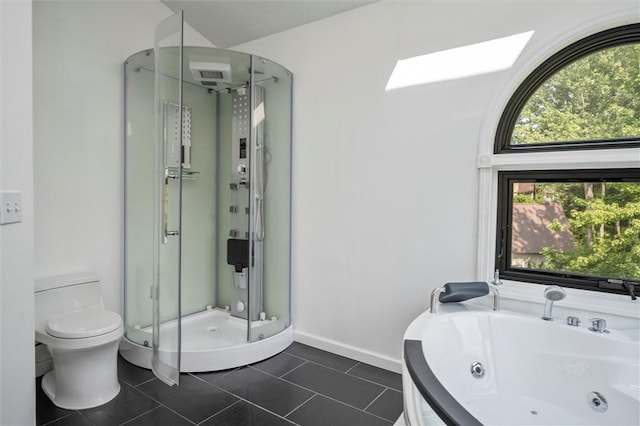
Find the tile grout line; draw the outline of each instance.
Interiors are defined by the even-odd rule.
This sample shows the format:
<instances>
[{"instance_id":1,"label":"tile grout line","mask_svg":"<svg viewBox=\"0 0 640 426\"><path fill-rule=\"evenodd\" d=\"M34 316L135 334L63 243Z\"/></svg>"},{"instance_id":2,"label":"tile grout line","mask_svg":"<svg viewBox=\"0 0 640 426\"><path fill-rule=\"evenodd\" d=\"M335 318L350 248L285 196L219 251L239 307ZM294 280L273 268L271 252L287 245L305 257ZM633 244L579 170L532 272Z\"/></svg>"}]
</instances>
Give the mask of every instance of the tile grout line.
<instances>
[{"instance_id":1,"label":"tile grout line","mask_svg":"<svg viewBox=\"0 0 640 426\"><path fill-rule=\"evenodd\" d=\"M350 377L356 378L382 387L402 394L403 390L399 390L394 387L366 378L350 373L351 371L359 365L371 365L354 360L357 363L346 371L340 370L326 365L316 361L306 359L298 356L283 352L290 356L294 357L319 366L327 368L334 371L348 375ZM306 363L304 363L299 366L288 372L280 376L273 376L280 378L303 366ZM399 374L387 370L381 369L387 371L391 374ZM266 372L264 373L271 374Z\"/></svg>"},{"instance_id":2,"label":"tile grout line","mask_svg":"<svg viewBox=\"0 0 640 426\"><path fill-rule=\"evenodd\" d=\"M304 365L310 361L304 360L303 359L304 362L288 371L278 376L269 372L265 371L253 366L254 365L249 365L245 366L247 367L260 372L276 378L281 378L286 375L296 370Z\"/></svg>"},{"instance_id":3,"label":"tile grout line","mask_svg":"<svg viewBox=\"0 0 640 426\"><path fill-rule=\"evenodd\" d=\"M348 375L354 377L389 388L396 391L401 392L402 391L376 381L352 374L350 372L359 365L367 365L372 367L377 368L390 374L394 374L402 377L401 374L365 363L330 352L321 350L321 349L313 348L317 350L321 351L347 359L357 363L345 371L329 366L320 362L308 359L300 355L295 355L285 351L281 352L288 355L328 368Z\"/></svg>"},{"instance_id":4,"label":"tile grout line","mask_svg":"<svg viewBox=\"0 0 640 426\"><path fill-rule=\"evenodd\" d=\"M145 412L131 418L119 424L121 426L125 425L143 416L156 410L158 410L163 407L168 409L169 408L161 404ZM183 416L180 416L189 422L195 425L196 424Z\"/></svg>"},{"instance_id":5,"label":"tile grout line","mask_svg":"<svg viewBox=\"0 0 640 426\"><path fill-rule=\"evenodd\" d=\"M218 380L217 379L212 382L210 382L203 378L197 375L197 373L185 373L198 380L202 382L220 389L219 387L214 385L214 382ZM241 369L247 367L245 366L241 367L235 368L232 372L228 373L230 374ZM226 374L222 376L221 375L220 379L225 377L228 375Z\"/></svg>"},{"instance_id":6,"label":"tile grout line","mask_svg":"<svg viewBox=\"0 0 640 426\"><path fill-rule=\"evenodd\" d=\"M393 390L402 394L402 391L396 389L384 384L365 378L351 374L342 371L311 360L305 360L309 363L317 365L348 376L352 378L358 379L381 387L385 389L389 389ZM305 364L301 364L301 365L295 368L282 376L277 376L271 375L275 377L283 378L283 376L290 373L301 367ZM267 374L271 374L266 372L265 372ZM263 370L258 370L261 371ZM398 373L393 373L396 374Z\"/></svg>"},{"instance_id":7,"label":"tile grout line","mask_svg":"<svg viewBox=\"0 0 640 426\"><path fill-rule=\"evenodd\" d=\"M319 395L326 398L338 403L344 405L360 412L377 418L385 421L386 422L391 422L392 425L394 423L393 422L387 419L373 413L364 411L364 410L346 403L347 402L341 401L330 396L324 395L326 394L316 393Z\"/></svg>"},{"instance_id":8,"label":"tile grout line","mask_svg":"<svg viewBox=\"0 0 640 426\"><path fill-rule=\"evenodd\" d=\"M286 352L282 352L280 353L284 353L290 356L301 360L308 361L309 361L309 360L298 355L293 354Z\"/></svg>"},{"instance_id":9,"label":"tile grout line","mask_svg":"<svg viewBox=\"0 0 640 426\"><path fill-rule=\"evenodd\" d=\"M213 387L221 391L238 399L240 401L237 401L222 410L219 411L212 416L214 416L241 401L243 401L251 405L267 412L290 423L295 424L295 423L268 409L242 397L231 392L219 386L214 383L209 382L199 377L194 375L192 376L202 381L208 385ZM235 370L239 370L242 368L249 367L249 365L243 367L239 367ZM269 376L278 378L272 375Z\"/></svg>"},{"instance_id":10,"label":"tile grout line","mask_svg":"<svg viewBox=\"0 0 640 426\"><path fill-rule=\"evenodd\" d=\"M213 385L217 388L237 398L241 401L258 408L271 414L281 419L289 422L293 424L296 424L290 420L283 417L283 416L253 402L237 395L225 390L222 388L215 385Z\"/></svg>"},{"instance_id":11,"label":"tile grout line","mask_svg":"<svg viewBox=\"0 0 640 426\"><path fill-rule=\"evenodd\" d=\"M151 378L136 385L129 383L124 380L123 381L133 388L137 388L137 387L148 383L152 381L158 379L155 376Z\"/></svg>"},{"instance_id":12,"label":"tile grout line","mask_svg":"<svg viewBox=\"0 0 640 426\"><path fill-rule=\"evenodd\" d=\"M55 419L51 420L48 422L43 424L42 426L46 426L51 424L52 423L60 420L70 416L75 413L77 413L81 415L78 411L73 411Z\"/></svg>"},{"instance_id":13,"label":"tile grout line","mask_svg":"<svg viewBox=\"0 0 640 426\"><path fill-rule=\"evenodd\" d=\"M402 390L398 390L394 388L386 386L386 389L392 391L399 393L402 395L403 395L403 391Z\"/></svg>"},{"instance_id":14,"label":"tile grout line","mask_svg":"<svg viewBox=\"0 0 640 426\"><path fill-rule=\"evenodd\" d=\"M86 420L90 423L95 425L96 424L92 421L79 410L76 410L76 411L81 417L82 418Z\"/></svg>"},{"instance_id":15,"label":"tile grout line","mask_svg":"<svg viewBox=\"0 0 640 426\"><path fill-rule=\"evenodd\" d=\"M308 360L304 360L304 362L303 362L289 371L278 376L280 378L288 374L289 374L299 368L305 365L309 362Z\"/></svg>"},{"instance_id":16,"label":"tile grout line","mask_svg":"<svg viewBox=\"0 0 640 426\"><path fill-rule=\"evenodd\" d=\"M315 364L320 365L325 367L342 373L346 373L346 371L341 370L337 368L327 365L317 361L302 357L302 356L298 355L294 355L289 353L284 352L282 352L287 354L296 358L310 362ZM349 371L355 367L355 365L351 367L349 367L347 371ZM353 360L352 361L356 363L356 365L360 363L359 361Z\"/></svg>"},{"instance_id":17,"label":"tile grout line","mask_svg":"<svg viewBox=\"0 0 640 426\"><path fill-rule=\"evenodd\" d=\"M159 405L160 406L155 408L163 407L167 409L182 418L193 424L198 424L193 421L192 421L183 415L177 412L171 408L165 405L161 402L145 392L136 388L133 388L146 397L159 404Z\"/></svg>"},{"instance_id":18,"label":"tile grout line","mask_svg":"<svg viewBox=\"0 0 640 426\"><path fill-rule=\"evenodd\" d=\"M206 418L197 424L198 425L199 425L222 413L226 411L232 407L240 403L241 401L242 400L237 400L239 401L236 401L230 405Z\"/></svg>"},{"instance_id":19,"label":"tile grout line","mask_svg":"<svg viewBox=\"0 0 640 426\"><path fill-rule=\"evenodd\" d=\"M192 377L201 381L206 384L224 392L238 399L239 400L234 402L213 414L208 418L210 418L226 410L232 406L240 402L240 400L245 400L239 397L234 394L223 389L201 378L190 373L185 373ZM186 418L168 407L164 406L173 412L188 420L189 422L198 425L208 419L206 419L201 422L197 423ZM165 405L157 401L159 403L163 406ZM241 368L236 368L235 370L239 369ZM245 401L248 402L250 401Z\"/></svg>"},{"instance_id":20,"label":"tile grout line","mask_svg":"<svg viewBox=\"0 0 640 426\"><path fill-rule=\"evenodd\" d=\"M305 359L306 358L296 357L298 358L306 361L310 363L324 367L329 369L343 374L347 374L346 371L341 370L327 365L313 360ZM352 377L356 377L358 376L349 375ZM351 367L347 370L350 370L354 367Z\"/></svg>"},{"instance_id":21,"label":"tile grout line","mask_svg":"<svg viewBox=\"0 0 640 426\"><path fill-rule=\"evenodd\" d=\"M316 396L319 394L317 393L315 393L307 399L292 410L289 412L284 416L285 418L292 414L295 411L304 405Z\"/></svg>"},{"instance_id":22,"label":"tile grout line","mask_svg":"<svg viewBox=\"0 0 640 426\"><path fill-rule=\"evenodd\" d=\"M398 390L387 385L369 379L354 375L355 374L348 374L348 376L360 379L361 380L374 384L381 386L387 389L391 389L401 393L403 392L400 390Z\"/></svg>"},{"instance_id":23,"label":"tile grout line","mask_svg":"<svg viewBox=\"0 0 640 426\"><path fill-rule=\"evenodd\" d=\"M119 426L121 426L125 425L130 422L143 416L151 412L160 408L162 406L156 406L151 409L132 417L122 422L118 423Z\"/></svg>"},{"instance_id":24,"label":"tile grout line","mask_svg":"<svg viewBox=\"0 0 640 426\"><path fill-rule=\"evenodd\" d=\"M272 375L268 373L264 373L272 376L270 377L278 378L289 384L296 386L313 393L320 395L333 401L344 405L366 414L371 415L378 418L389 422L389 420L379 416L373 413L367 412L360 408L349 404L345 402L319 392L315 391L311 389L283 378ZM383 393L387 388L383 386L384 388L381 393ZM314 361L308 361L312 363ZM355 377L354 375L349 377Z\"/></svg>"},{"instance_id":25,"label":"tile grout line","mask_svg":"<svg viewBox=\"0 0 640 426\"><path fill-rule=\"evenodd\" d=\"M241 366L235 368L226 370L222 370L207 372L200 372L200 374L205 374L213 372L223 371L227 371L227 372L216 379L216 380L221 379L234 372L246 367L247 366ZM207 383L211 383L197 376L198 372L188 372L184 374L187 374L195 378L197 378L206 382Z\"/></svg>"},{"instance_id":26,"label":"tile grout line","mask_svg":"<svg viewBox=\"0 0 640 426\"><path fill-rule=\"evenodd\" d=\"M358 361L357 361L355 365L350 368L346 371L343 373L348 374L359 365L362 363Z\"/></svg>"},{"instance_id":27,"label":"tile grout line","mask_svg":"<svg viewBox=\"0 0 640 426\"><path fill-rule=\"evenodd\" d=\"M376 401L385 393L387 389L383 389L381 393L368 404L363 410L364 411L365 411Z\"/></svg>"},{"instance_id":28,"label":"tile grout line","mask_svg":"<svg viewBox=\"0 0 640 426\"><path fill-rule=\"evenodd\" d=\"M357 363L346 371L341 370L327 365L316 361L307 359L300 356L287 353L289 355L306 361L332 370L338 372L349 375L350 377L354 377L377 385L397 391L402 393L402 390L395 389L389 386L354 374L350 374L349 372L359 365L364 364L364 363L354 360ZM388 370L380 369L386 371L387 371L391 374L398 374ZM291 373L285 373L285 375ZM369 363L365 365L370 365ZM297 367L298 368L302 366Z\"/></svg>"},{"instance_id":29,"label":"tile grout line","mask_svg":"<svg viewBox=\"0 0 640 426\"><path fill-rule=\"evenodd\" d=\"M398 391L399 392L403 392L400 390L398 390L386 384L384 384L380 382L375 381L372 379L367 378L353 374L351 372L357 365L345 372L345 374L347 374L352 377L356 377L363 380L367 381L371 383L377 384L386 388L387 388ZM390 374L397 374L401 379L402 375L388 370L380 369L387 372ZM358 362L358 365L369 365L371 364L366 364L364 363ZM372 367L379 368L379 367L372 366Z\"/></svg>"}]
</instances>

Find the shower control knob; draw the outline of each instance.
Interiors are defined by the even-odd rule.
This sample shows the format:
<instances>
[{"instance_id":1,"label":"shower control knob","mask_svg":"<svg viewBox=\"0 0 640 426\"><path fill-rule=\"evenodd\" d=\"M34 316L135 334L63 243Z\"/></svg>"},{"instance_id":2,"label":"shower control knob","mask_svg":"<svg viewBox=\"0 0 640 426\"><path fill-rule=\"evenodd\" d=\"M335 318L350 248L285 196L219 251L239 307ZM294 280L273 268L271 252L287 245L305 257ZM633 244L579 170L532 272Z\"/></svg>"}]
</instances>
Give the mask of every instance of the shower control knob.
<instances>
[{"instance_id":1,"label":"shower control knob","mask_svg":"<svg viewBox=\"0 0 640 426\"><path fill-rule=\"evenodd\" d=\"M245 310L245 306L243 302L242 301L238 301L236 305L236 308L238 312L243 312Z\"/></svg>"}]
</instances>

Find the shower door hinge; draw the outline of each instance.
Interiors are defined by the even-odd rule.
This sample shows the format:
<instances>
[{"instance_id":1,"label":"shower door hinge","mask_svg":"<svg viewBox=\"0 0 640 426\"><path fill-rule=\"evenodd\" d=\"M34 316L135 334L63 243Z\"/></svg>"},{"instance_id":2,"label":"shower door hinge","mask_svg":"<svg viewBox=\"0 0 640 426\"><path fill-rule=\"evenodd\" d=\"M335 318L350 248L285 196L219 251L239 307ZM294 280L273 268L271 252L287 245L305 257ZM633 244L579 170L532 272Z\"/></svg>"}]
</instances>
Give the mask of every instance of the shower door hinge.
<instances>
[{"instance_id":1,"label":"shower door hinge","mask_svg":"<svg viewBox=\"0 0 640 426\"><path fill-rule=\"evenodd\" d=\"M152 300L156 300L158 297L158 288L153 285L151 285L150 288L150 297Z\"/></svg>"}]
</instances>

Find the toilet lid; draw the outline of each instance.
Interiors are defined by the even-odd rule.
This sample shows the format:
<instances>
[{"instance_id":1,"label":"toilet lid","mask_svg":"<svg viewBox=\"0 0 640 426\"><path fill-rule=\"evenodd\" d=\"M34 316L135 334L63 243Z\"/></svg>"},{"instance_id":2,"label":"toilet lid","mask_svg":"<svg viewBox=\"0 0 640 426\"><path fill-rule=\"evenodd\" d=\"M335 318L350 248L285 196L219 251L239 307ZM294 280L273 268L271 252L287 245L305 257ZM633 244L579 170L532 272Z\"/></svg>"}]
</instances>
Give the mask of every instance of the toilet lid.
<instances>
[{"instance_id":1,"label":"toilet lid","mask_svg":"<svg viewBox=\"0 0 640 426\"><path fill-rule=\"evenodd\" d=\"M52 336L62 338L83 338L97 336L108 333L120 327L121 323L121 317L116 313L100 308L92 308L65 313L54 317L50 319L47 325L47 333Z\"/></svg>"}]
</instances>

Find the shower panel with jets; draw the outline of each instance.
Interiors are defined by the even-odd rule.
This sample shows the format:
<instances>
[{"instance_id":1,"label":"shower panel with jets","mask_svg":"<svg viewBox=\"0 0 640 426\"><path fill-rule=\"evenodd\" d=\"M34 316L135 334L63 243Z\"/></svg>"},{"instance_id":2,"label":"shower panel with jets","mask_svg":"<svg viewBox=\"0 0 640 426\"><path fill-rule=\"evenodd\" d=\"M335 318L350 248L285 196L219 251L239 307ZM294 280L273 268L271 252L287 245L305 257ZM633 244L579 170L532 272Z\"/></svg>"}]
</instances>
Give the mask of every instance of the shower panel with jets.
<instances>
[{"instance_id":1,"label":"shower panel with jets","mask_svg":"<svg viewBox=\"0 0 640 426\"><path fill-rule=\"evenodd\" d=\"M214 48L182 47L182 16L176 15L161 23L156 32L156 47L130 56L125 63L125 336L120 353L130 362L151 369L168 384L178 383L180 372L211 371L231 368L268 358L286 348L294 340L290 319L290 199L291 177L291 104L292 74L283 67L266 59L247 54Z\"/></svg>"}]
</instances>

